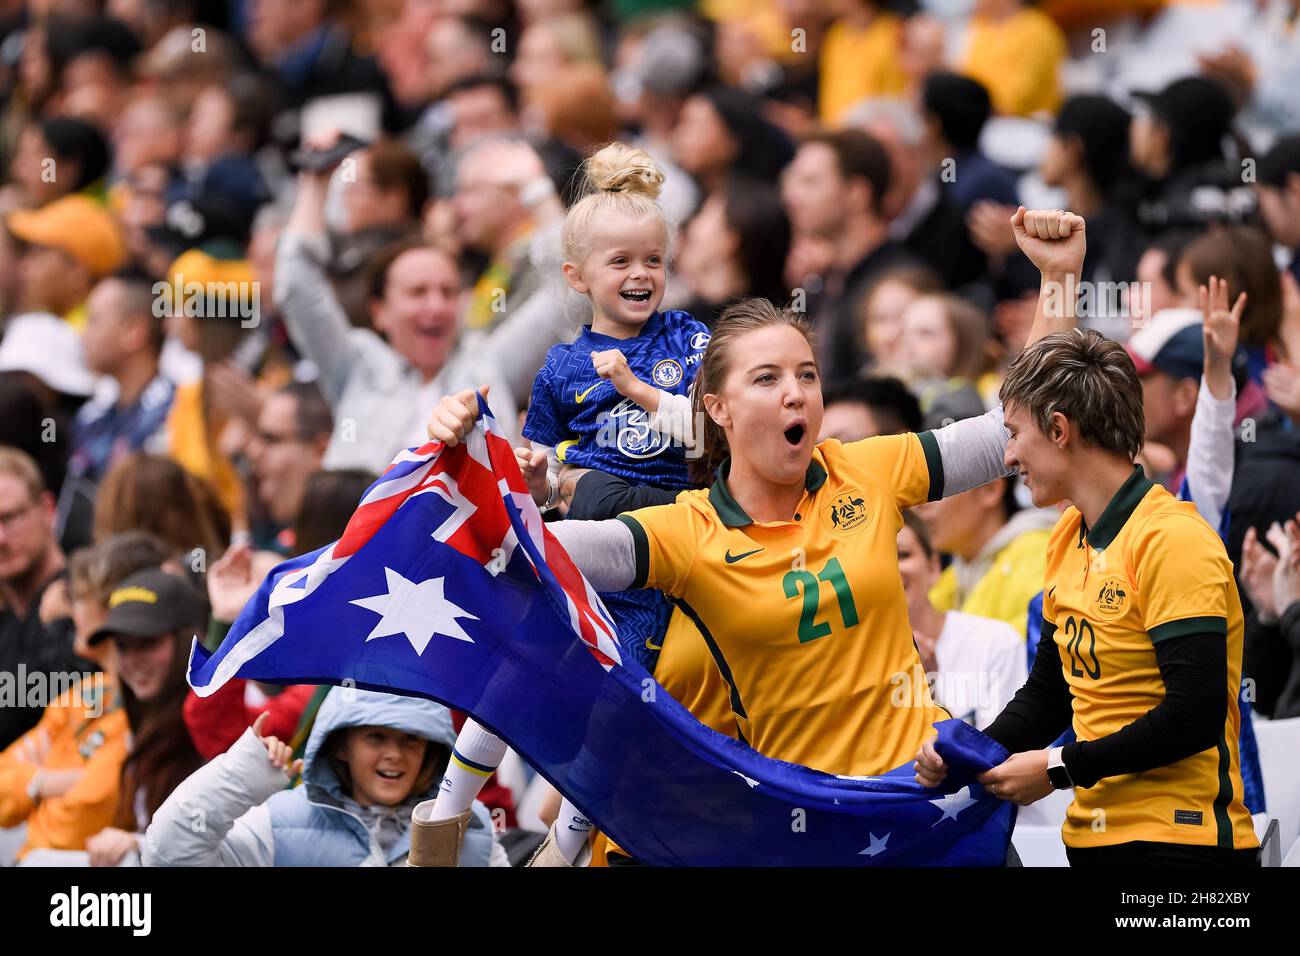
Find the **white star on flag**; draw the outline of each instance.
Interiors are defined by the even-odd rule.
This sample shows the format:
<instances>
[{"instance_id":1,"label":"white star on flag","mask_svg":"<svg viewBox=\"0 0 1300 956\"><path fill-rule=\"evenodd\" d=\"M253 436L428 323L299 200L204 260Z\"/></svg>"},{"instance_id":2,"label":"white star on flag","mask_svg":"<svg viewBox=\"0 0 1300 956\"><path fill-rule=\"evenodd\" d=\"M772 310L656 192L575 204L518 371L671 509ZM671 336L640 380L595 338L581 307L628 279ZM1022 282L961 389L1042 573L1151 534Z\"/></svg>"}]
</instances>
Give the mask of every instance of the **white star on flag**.
<instances>
[{"instance_id":1,"label":"white star on flag","mask_svg":"<svg viewBox=\"0 0 1300 956\"><path fill-rule=\"evenodd\" d=\"M884 851L888 840L892 834L888 833L879 839L873 834L869 833L870 841L869 847L861 851L858 855L867 855L873 857Z\"/></svg>"},{"instance_id":2,"label":"white star on flag","mask_svg":"<svg viewBox=\"0 0 1300 956\"><path fill-rule=\"evenodd\" d=\"M434 578L416 584L392 569L385 567L388 593L348 602L381 615L381 619L367 636L366 642L381 637L404 634L418 655L422 654L434 634L474 643L458 622L456 618L479 619L444 597L444 578Z\"/></svg>"},{"instance_id":3,"label":"white star on flag","mask_svg":"<svg viewBox=\"0 0 1300 956\"><path fill-rule=\"evenodd\" d=\"M931 826L936 826L944 820L951 818L955 820L961 811L975 804L977 800L970 796L970 787L966 786L953 793L936 800L929 801L943 812L939 821Z\"/></svg>"}]
</instances>

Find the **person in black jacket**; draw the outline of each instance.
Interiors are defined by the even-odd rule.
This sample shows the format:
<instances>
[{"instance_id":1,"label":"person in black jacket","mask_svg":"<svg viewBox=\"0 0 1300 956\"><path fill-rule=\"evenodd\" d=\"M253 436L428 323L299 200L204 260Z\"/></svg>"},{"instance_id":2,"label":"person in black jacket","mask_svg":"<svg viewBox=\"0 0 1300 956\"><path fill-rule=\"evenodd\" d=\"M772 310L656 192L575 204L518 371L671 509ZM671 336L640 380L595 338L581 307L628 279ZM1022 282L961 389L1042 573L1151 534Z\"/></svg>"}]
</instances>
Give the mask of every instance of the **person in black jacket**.
<instances>
[{"instance_id":1,"label":"person in black jacket","mask_svg":"<svg viewBox=\"0 0 1300 956\"><path fill-rule=\"evenodd\" d=\"M1137 106L1130 132L1130 155L1134 166L1149 180L1135 208L1139 227L1152 237L1174 228L1200 227L1211 222L1246 222L1256 218L1256 200L1250 184L1243 181L1241 169L1225 158L1221 143L1231 133L1235 107L1227 91L1215 81L1199 76L1177 79L1159 92L1137 94Z\"/></svg>"},{"instance_id":2,"label":"person in black jacket","mask_svg":"<svg viewBox=\"0 0 1300 956\"><path fill-rule=\"evenodd\" d=\"M1300 717L1300 523L1300 512L1284 525L1274 522L1265 535L1277 554L1270 552L1260 540L1255 528L1248 529L1244 537L1240 576L1243 586L1254 606L1245 623L1245 676L1254 682L1256 709L1274 719Z\"/></svg>"},{"instance_id":3,"label":"person in black jacket","mask_svg":"<svg viewBox=\"0 0 1300 956\"><path fill-rule=\"evenodd\" d=\"M55 694L48 689L59 686L56 674L97 670L73 654L73 628L67 614L59 613L65 560L54 533L55 500L46 489L38 468L29 456L17 449L0 447L0 750L11 743L36 724Z\"/></svg>"}]
</instances>

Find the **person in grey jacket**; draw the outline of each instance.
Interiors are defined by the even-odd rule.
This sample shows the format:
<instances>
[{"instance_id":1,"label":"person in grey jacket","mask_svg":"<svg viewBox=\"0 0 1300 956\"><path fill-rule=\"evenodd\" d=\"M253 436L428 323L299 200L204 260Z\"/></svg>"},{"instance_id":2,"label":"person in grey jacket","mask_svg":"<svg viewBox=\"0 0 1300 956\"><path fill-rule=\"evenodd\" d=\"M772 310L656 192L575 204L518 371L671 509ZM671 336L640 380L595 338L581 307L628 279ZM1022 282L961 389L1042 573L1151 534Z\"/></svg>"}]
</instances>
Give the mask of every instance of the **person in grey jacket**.
<instances>
[{"instance_id":1,"label":"person in grey jacket","mask_svg":"<svg viewBox=\"0 0 1300 956\"><path fill-rule=\"evenodd\" d=\"M400 449L424 443L424 413L443 394L487 382L491 387L493 409L509 432L516 420L514 396L490 350L461 340L462 289L456 264L446 254L415 239L384 248L372 263L374 277L367 299L375 331L352 326L331 287L325 266L330 251L325 229L324 207L330 172L301 172L295 204L276 256L274 299L295 345L319 370L318 384L334 412L335 428L322 463L325 469L362 468L383 471Z\"/></svg>"},{"instance_id":2,"label":"person in grey jacket","mask_svg":"<svg viewBox=\"0 0 1300 956\"><path fill-rule=\"evenodd\" d=\"M531 393L533 380L551 345L573 339L590 313L584 298L568 290L561 276L560 231L563 209L533 148L523 141L506 140L481 143L462 161L491 169L490 187L518 196L530 210L535 227L522 267L533 279L499 298L502 318L487 328L466 327L457 265L446 253L415 239L381 249L370 267L375 278L369 291L369 310L376 332L353 327L333 292L325 268L329 253L324 214L330 171L301 173L295 206L278 251L274 297L295 345L319 368L319 384L335 414L335 432L324 459L324 468L383 470L399 449L424 442L420 410L430 407L445 393L484 383L491 385L493 410L513 437L519 397Z\"/></svg>"},{"instance_id":3,"label":"person in grey jacket","mask_svg":"<svg viewBox=\"0 0 1300 956\"><path fill-rule=\"evenodd\" d=\"M265 714L229 750L193 774L173 792L153 818L144 838L143 864L147 866L383 866L404 864L409 851L411 809L435 795L456 737L449 710L434 702L335 686L320 707L302 761L292 761L289 746L273 737L258 736ZM507 865L486 808L476 801L468 818L460 851L459 866ZM285 789L301 765L302 786Z\"/></svg>"}]
</instances>

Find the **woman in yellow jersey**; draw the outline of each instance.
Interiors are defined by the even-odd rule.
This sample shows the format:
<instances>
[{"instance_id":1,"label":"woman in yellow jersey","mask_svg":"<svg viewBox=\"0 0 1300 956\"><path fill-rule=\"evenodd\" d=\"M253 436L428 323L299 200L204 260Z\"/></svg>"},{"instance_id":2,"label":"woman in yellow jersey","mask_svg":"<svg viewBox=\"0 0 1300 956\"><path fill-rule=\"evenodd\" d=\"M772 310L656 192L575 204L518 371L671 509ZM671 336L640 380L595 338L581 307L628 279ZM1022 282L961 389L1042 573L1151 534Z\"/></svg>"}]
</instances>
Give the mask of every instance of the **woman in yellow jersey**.
<instances>
[{"instance_id":1,"label":"woman in yellow jersey","mask_svg":"<svg viewBox=\"0 0 1300 956\"><path fill-rule=\"evenodd\" d=\"M846 444L831 440L816 444L822 417L821 381L805 320L758 298L735 303L720 319L698 371L694 399L705 451L699 465L717 476L709 489L681 493L674 503L632 511L613 520L558 522L551 529L597 590L647 586L662 589L697 627L725 683L738 734L762 754L833 773L856 775L881 774L908 759L946 713L931 699L912 635L896 555L902 509L1004 476L1005 429L1000 409L929 433L877 437ZM1014 218L1026 252L1044 271L1045 285L1031 341L1045 333L1053 303L1071 320L1074 310L1052 283L1083 261L1083 220L1059 211L1027 214L1021 207ZM472 429L478 408L472 391L443 398L427 423L431 438L455 445ZM539 853L545 864L570 865L581 850L555 825ZM439 830L454 840L458 818L421 820L417 809L412 855ZM494 752L461 753L468 775ZM443 793L458 786L451 770Z\"/></svg>"},{"instance_id":2,"label":"woman in yellow jersey","mask_svg":"<svg viewBox=\"0 0 1300 956\"><path fill-rule=\"evenodd\" d=\"M1056 789L1076 788L1061 835L1073 866L1259 866L1259 852L1240 773L1238 700L1243 652L1243 619L1232 567L1221 540L1189 502L1180 502L1133 464L1144 438L1143 388L1125 348L1088 329L1051 334L1026 349L1008 371L1001 393L1011 434L1005 462L1019 471L1037 507L1071 501L1048 542L1041 636L1029 680L985 732L1013 753L1006 761L978 778L993 795L1027 806ZM1243 303L1228 311L1226 290L1211 279L1214 307L1202 286L1208 339L1224 319L1235 325ZM917 780L928 787L941 783L946 769L928 740L916 757ZM1071 725L1077 740L1063 747L1044 749Z\"/></svg>"}]
</instances>

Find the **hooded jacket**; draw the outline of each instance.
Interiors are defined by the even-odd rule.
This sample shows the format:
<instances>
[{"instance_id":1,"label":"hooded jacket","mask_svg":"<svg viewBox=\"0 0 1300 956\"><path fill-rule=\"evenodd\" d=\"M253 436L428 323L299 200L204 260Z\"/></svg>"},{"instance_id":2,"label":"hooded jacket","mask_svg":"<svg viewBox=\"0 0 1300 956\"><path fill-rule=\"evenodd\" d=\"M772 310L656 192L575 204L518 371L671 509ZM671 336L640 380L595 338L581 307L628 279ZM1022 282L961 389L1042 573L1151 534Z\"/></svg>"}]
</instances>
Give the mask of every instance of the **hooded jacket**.
<instances>
[{"instance_id":1,"label":"hooded jacket","mask_svg":"<svg viewBox=\"0 0 1300 956\"><path fill-rule=\"evenodd\" d=\"M287 790L284 772L272 766L262 744L249 728L231 749L188 778L156 813L145 835L143 861L145 866L381 866L402 864L408 854L410 814L416 803L434 797L439 781L435 778L424 793L414 793L399 807L362 807L348 796L322 748L331 732L345 727L378 725L417 735L451 750L456 737L448 709L428 701L336 686L322 703L304 754L303 785ZM488 866L495 843L490 817L483 806L476 802L460 855L460 866Z\"/></svg>"}]
</instances>

